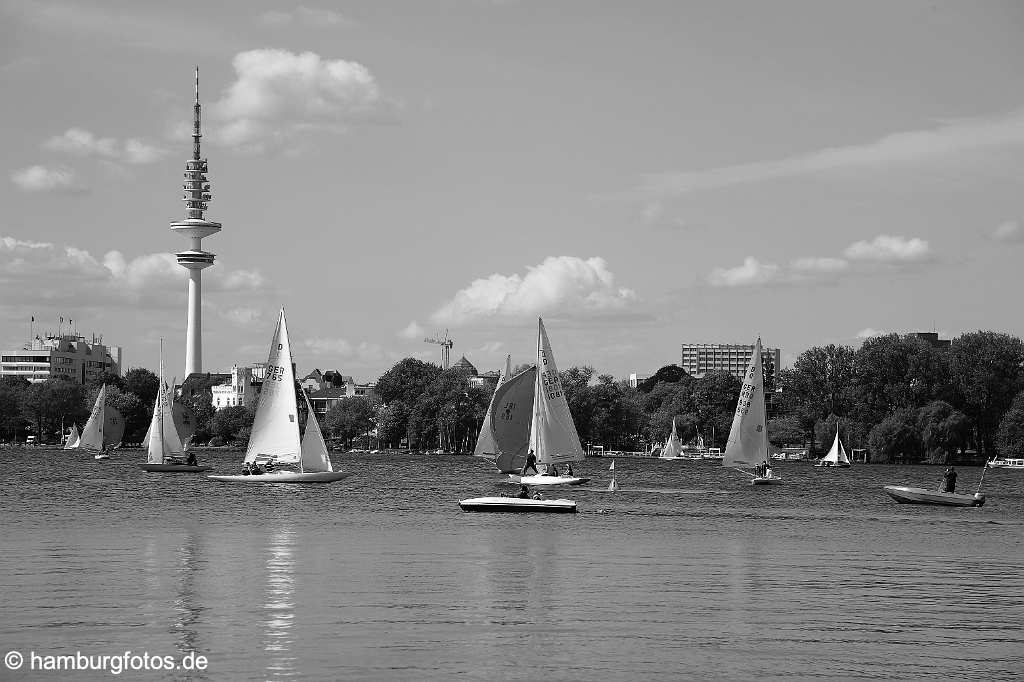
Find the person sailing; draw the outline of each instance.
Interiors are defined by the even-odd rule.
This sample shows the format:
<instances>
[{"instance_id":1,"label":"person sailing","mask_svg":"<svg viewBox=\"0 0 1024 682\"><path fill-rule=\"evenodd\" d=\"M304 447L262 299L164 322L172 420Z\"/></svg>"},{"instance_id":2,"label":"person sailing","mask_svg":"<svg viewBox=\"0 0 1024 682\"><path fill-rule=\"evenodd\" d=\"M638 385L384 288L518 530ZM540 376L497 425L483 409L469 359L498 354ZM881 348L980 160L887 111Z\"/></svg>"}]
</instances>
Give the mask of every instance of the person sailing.
<instances>
[{"instance_id":1,"label":"person sailing","mask_svg":"<svg viewBox=\"0 0 1024 682\"><path fill-rule=\"evenodd\" d=\"M955 492L957 473L953 467L948 467L943 476L942 483L940 489L942 492L953 493Z\"/></svg>"},{"instance_id":2,"label":"person sailing","mask_svg":"<svg viewBox=\"0 0 1024 682\"><path fill-rule=\"evenodd\" d=\"M530 449L525 463L521 471L522 476L527 476L527 470L532 468L535 475L539 475L539 471L536 464L536 457L534 451Z\"/></svg>"}]
</instances>

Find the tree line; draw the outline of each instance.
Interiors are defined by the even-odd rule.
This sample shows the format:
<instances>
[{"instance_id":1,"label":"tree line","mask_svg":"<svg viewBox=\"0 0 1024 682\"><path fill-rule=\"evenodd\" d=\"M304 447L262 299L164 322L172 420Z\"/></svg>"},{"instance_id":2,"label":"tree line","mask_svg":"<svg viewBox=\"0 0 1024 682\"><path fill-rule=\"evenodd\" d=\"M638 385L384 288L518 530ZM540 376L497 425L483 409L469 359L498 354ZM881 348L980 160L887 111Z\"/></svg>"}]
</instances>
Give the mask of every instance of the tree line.
<instances>
[{"instance_id":1,"label":"tree line","mask_svg":"<svg viewBox=\"0 0 1024 682\"><path fill-rule=\"evenodd\" d=\"M770 416L768 431L772 444L802 446L816 455L831 443L837 427L847 448L863 448L878 462L945 462L967 449L984 456L1024 456L1024 349L1021 339L997 332L981 331L960 335L947 347L936 347L918 336L893 334L867 339L858 349L836 344L812 347L801 353L792 367L766 376ZM665 439L674 423L684 443L701 435L706 447L725 447L741 382L728 372L710 372L698 379L669 364L635 387L584 364L560 372L569 407L584 446L599 445L607 449L640 450ZM472 452L493 391L458 368L443 370L435 364L407 357L379 377L374 397L344 397L323 416L321 428L336 444L349 448L358 443L385 448L440 449L459 452ZM101 384L108 384L108 402L120 411L126 422L124 443L141 442L151 418L158 380L151 371L137 367L122 377L107 374L85 387L57 377L35 384L13 377L0 378L0 438L21 438L30 429L52 442L60 428L84 421ZM188 402L196 416L196 443L246 443L255 411L244 406L214 410L210 390L197 392Z\"/></svg>"}]
</instances>

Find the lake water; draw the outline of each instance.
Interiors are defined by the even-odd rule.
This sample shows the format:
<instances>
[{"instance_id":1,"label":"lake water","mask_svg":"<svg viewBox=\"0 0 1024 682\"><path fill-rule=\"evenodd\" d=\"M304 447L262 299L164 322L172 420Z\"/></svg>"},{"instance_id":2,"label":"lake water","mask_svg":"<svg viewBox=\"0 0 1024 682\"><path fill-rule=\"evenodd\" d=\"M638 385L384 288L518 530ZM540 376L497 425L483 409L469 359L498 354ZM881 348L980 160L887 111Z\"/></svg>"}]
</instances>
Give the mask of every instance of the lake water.
<instances>
[{"instance_id":1,"label":"lake water","mask_svg":"<svg viewBox=\"0 0 1024 682\"><path fill-rule=\"evenodd\" d=\"M707 462L618 459L619 492L606 492L609 460L589 459L577 469L594 478L593 486L560 491L580 504L577 515L466 514L458 510L457 499L513 490L485 462L467 456L333 454L335 465L356 475L328 486L245 486L212 482L199 475L147 475L136 466L141 451L121 451L106 463L83 455L36 449L0 451L3 479L0 567L0 652L57 654L181 656L193 650L209 659L206 673L156 672L124 674L131 679L509 680L840 679L1019 679L1024 665L1024 472L992 469L985 478L989 503L982 509L898 506L882 493L884 483L937 487L941 467L858 466L844 471L816 469L809 463L778 463L786 486L752 488L741 474ZM198 453L220 472L239 470L240 452ZM52 672L12 673L0 666L0 679L57 679ZM959 490L973 492L981 469L960 469ZM63 677L110 680L110 672L78 672Z\"/></svg>"}]
</instances>

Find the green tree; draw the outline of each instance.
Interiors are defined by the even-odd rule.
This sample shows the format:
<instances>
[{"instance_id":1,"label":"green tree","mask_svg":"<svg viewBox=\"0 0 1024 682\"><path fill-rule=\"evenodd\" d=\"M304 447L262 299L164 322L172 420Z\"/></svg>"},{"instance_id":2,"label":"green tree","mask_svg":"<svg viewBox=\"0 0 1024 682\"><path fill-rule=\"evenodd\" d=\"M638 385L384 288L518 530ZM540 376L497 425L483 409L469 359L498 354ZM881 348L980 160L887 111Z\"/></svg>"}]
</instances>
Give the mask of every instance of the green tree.
<instances>
[{"instance_id":1,"label":"green tree","mask_svg":"<svg viewBox=\"0 0 1024 682\"><path fill-rule=\"evenodd\" d=\"M920 438L916 427L913 409L901 409L888 416L872 428L868 437L873 462L899 463L915 463L919 461L922 448Z\"/></svg>"},{"instance_id":2,"label":"green tree","mask_svg":"<svg viewBox=\"0 0 1024 682\"><path fill-rule=\"evenodd\" d=\"M379 378L376 385L375 392L385 404L398 400L404 401L407 405L413 405L427 389L440 375L442 371L440 367L432 363L427 363L414 358L405 358L392 367Z\"/></svg>"},{"instance_id":3,"label":"green tree","mask_svg":"<svg viewBox=\"0 0 1024 682\"><path fill-rule=\"evenodd\" d=\"M240 405L225 407L216 411L209 421L209 430L213 436L218 436L226 442L246 439L254 421L255 413L247 407Z\"/></svg>"},{"instance_id":4,"label":"green tree","mask_svg":"<svg viewBox=\"0 0 1024 682\"><path fill-rule=\"evenodd\" d=\"M152 417L153 405L147 406L133 393L126 391L122 391L112 385L108 387L107 404L119 412L124 420L124 431L122 435L122 441L126 443L140 443L143 439L148 428Z\"/></svg>"},{"instance_id":5,"label":"green tree","mask_svg":"<svg viewBox=\"0 0 1024 682\"><path fill-rule=\"evenodd\" d=\"M347 447L351 447L354 439L367 433L373 429L376 410L372 402L364 397L346 397L338 401L326 414L324 420L324 428L332 437L340 439L345 443Z\"/></svg>"},{"instance_id":6,"label":"green tree","mask_svg":"<svg viewBox=\"0 0 1024 682\"><path fill-rule=\"evenodd\" d=\"M896 410L917 408L934 399L949 395L949 365L946 351L934 348L927 342L913 335L902 336L891 334L866 340L854 357L855 404L853 412L856 418L867 423L877 423Z\"/></svg>"},{"instance_id":7,"label":"green tree","mask_svg":"<svg viewBox=\"0 0 1024 682\"><path fill-rule=\"evenodd\" d=\"M410 414L410 410L407 404L402 401L394 401L386 405L380 404L377 409L376 421L378 436L381 443L388 447L399 447L402 439L406 436Z\"/></svg>"},{"instance_id":8,"label":"green tree","mask_svg":"<svg viewBox=\"0 0 1024 682\"><path fill-rule=\"evenodd\" d=\"M932 401L920 409L917 414L917 428L921 438L924 454L929 462L937 464L948 464L957 450L966 446L970 437L971 426L968 417L945 401Z\"/></svg>"},{"instance_id":9,"label":"green tree","mask_svg":"<svg viewBox=\"0 0 1024 682\"><path fill-rule=\"evenodd\" d=\"M471 384L466 374L456 367L442 372L427 388L420 398L412 405L407 426L407 435L411 446L427 449L437 446L453 451L472 450L481 423L489 401L489 391Z\"/></svg>"},{"instance_id":10,"label":"green tree","mask_svg":"<svg viewBox=\"0 0 1024 682\"><path fill-rule=\"evenodd\" d=\"M85 404L82 386L72 382L64 377L52 377L44 381L30 384L21 394L19 409L21 416L35 426L36 432L44 442L52 440L52 436L64 425L84 421L88 414L88 409Z\"/></svg>"},{"instance_id":11,"label":"green tree","mask_svg":"<svg viewBox=\"0 0 1024 682\"><path fill-rule=\"evenodd\" d=\"M682 368L677 365L673 364L659 368L651 377L641 382L637 385L637 390L643 393L648 393L660 384L664 383L673 384L681 382L692 382L693 378Z\"/></svg>"},{"instance_id":12,"label":"green tree","mask_svg":"<svg viewBox=\"0 0 1024 682\"><path fill-rule=\"evenodd\" d=\"M727 371L712 371L696 382L693 392L693 398L699 429L703 436L708 447L717 447L727 441L741 386L741 381Z\"/></svg>"},{"instance_id":13,"label":"green tree","mask_svg":"<svg viewBox=\"0 0 1024 682\"><path fill-rule=\"evenodd\" d=\"M815 453L813 429L818 422L825 419L831 414L844 416L848 414L852 405L854 369L854 350L849 346L831 345L811 347L800 354L791 369L780 372L779 381L782 386L782 400L788 412L798 419L807 436L811 436L811 453Z\"/></svg>"},{"instance_id":14,"label":"green tree","mask_svg":"<svg viewBox=\"0 0 1024 682\"><path fill-rule=\"evenodd\" d=\"M1022 371L1021 366L1024 361L1024 346L1019 338L987 330L962 335L953 341L950 351L950 372L958 404L971 420L975 431L979 451L986 455L993 450L995 433L1003 416L1022 387Z\"/></svg>"},{"instance_id":15,"label":"green tree","mask_svg":"<svg viewBox=\"0 0 1024 682\"><path fill-rule=\"evenodd\" d=\"M124 390L132 393L136 395L144 405L150 406L150 411L155 403L156 397L159 387L159 378L150 370L143 368L132 368L126 373Z\"/></svg>"},{"instance_id":16,"label":"green tree","mask_svg":"<svg viewBox=\"0 0 1024 682\"><path fill-rule=\"evenodd\" d=\"M996 444L1000 454L1004 457L1024 458L1024 393L1019 393L1014 400L1010 408L1004 415L999 426L996 438Z\"/></svg>"},{"instance_id":17,"label":"green tree","mask_svg":"<svg viewBox=\"0 0 1024 682\"><path fill-rule=\"evenodd\" d=\"M769 420L767 425L769 438L770 442L778 446L794 444L801 444L806 442L806 431L798 418L791 416L787 416Z\"/></svg>"},{"instance_id":18,"label":"green tree","mask_svg":"<svg viewBox=\"0 0 1024 682\"><path fill-rule=\"evenodd\" d=\"M0 438L7 440L19 440L19 432L23 430L27 423L21 412L21 405L24 393L31 384L26 378L18 376L2 376L0 380Z\"/></svg>"}]
</instances>

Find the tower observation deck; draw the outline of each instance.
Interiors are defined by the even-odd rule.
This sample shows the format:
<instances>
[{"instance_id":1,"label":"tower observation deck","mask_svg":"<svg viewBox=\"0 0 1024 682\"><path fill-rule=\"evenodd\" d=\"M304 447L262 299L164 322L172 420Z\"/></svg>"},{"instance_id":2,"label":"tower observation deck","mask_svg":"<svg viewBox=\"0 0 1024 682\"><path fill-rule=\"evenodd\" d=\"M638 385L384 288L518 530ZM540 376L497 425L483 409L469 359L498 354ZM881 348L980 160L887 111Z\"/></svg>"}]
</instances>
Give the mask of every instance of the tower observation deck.
<instances>
[{"instance_id":1,"label":"tower observation deck","mask_svg":"<svg viewBox=\"0 0 1024 682\"><path fill-rule=\"evenodd\" d=\"M197 66L195 73L195 94L193 124L193 157L187 161L184 175L183 196L186 206L186 218L170 224L171 230L189 239L189 249L175 254L178 264L189 270L188 302L186 344L185 377L202 371L202 300L201 271L214 264L215 254L202 250L202 239L221 231L221 223L206 220L204 214L212 198L211 185L208 179L208 161L201 157L201 107L199 99L199 71Z\"/></svg>"}]
</instances>

